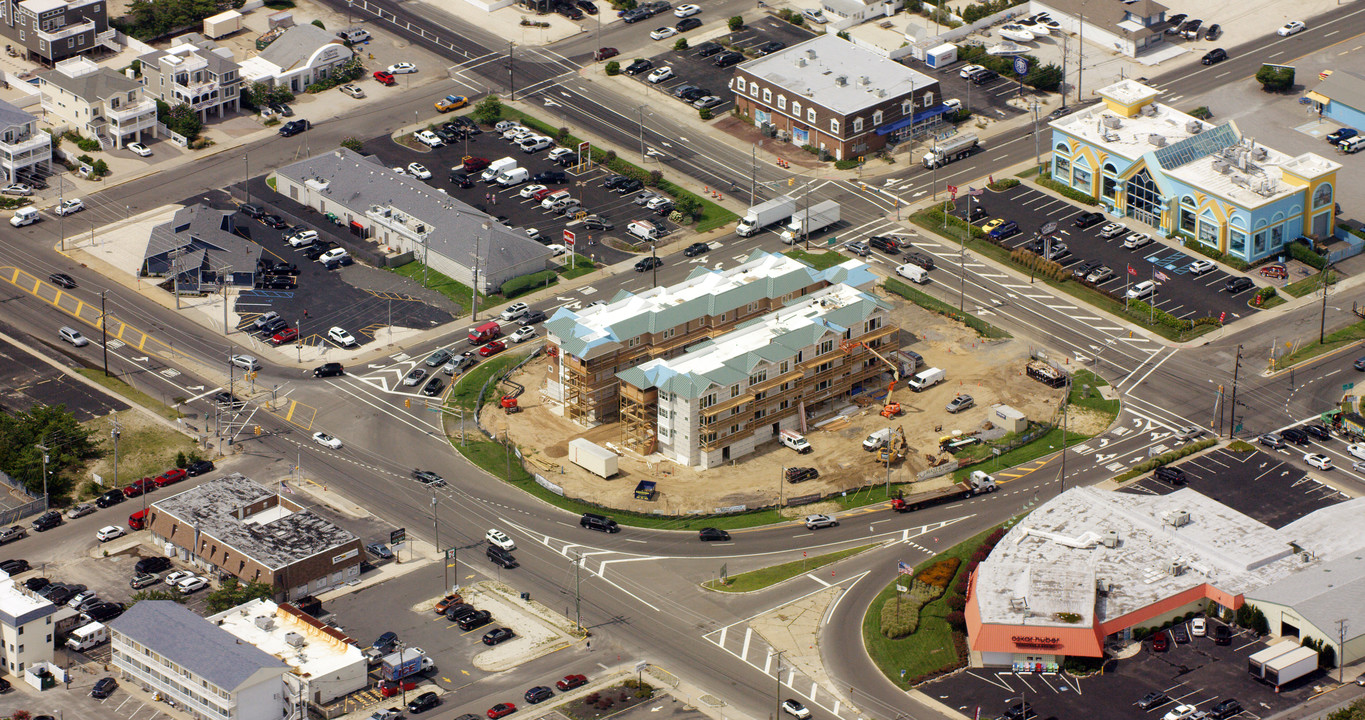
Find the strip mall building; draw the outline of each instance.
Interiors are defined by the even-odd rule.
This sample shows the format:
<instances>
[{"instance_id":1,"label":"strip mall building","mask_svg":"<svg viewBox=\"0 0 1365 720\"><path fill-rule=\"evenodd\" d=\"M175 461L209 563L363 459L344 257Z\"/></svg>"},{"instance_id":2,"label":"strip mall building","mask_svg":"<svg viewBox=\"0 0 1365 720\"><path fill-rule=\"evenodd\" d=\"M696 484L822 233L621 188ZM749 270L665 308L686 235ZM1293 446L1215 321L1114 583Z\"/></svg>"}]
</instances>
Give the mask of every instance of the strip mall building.
<instances>
[{"instance_id":1,"label":"strip mall building","mask_svg":"<svg viewBox=\"0 0 1365 720\"><path fill-rule=\"evenodd\" d=\"M1185 613L1240 608L1248 599L1259 607L1257 591L1286 586L1293 577L1311 573L1321 565L1359 554L1362 538L1351 529L1365 510L1365 498L1326 507L1276 529L1187 488L1158 497L1077 487L1040 506L1012 528L971 576L966 618L974 665L1052 668L1067 656L1102 657L1106 643L1131 640L1133 628L1156 626ZM1335 646L1339 639L1303 629L1308 625L1276 622L1282 614L1265 607L1273 635L1313 636ZM1338 587L1339 602L1361 606L1361 583ZM1344 658L1349 663L1361 654L1348 641ZM1278 592L1276 603L1292 608L1296 601ZM1307 592L1301 602L1321 602Z\"/></svg>"}]
</instances>

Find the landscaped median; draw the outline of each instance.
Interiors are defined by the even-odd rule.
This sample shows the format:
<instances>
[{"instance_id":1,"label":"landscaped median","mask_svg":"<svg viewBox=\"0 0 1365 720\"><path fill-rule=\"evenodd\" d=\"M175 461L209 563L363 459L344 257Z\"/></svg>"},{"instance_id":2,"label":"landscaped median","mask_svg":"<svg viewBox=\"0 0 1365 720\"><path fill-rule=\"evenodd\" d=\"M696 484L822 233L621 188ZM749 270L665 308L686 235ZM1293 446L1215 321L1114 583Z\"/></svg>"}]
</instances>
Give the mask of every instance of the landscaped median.
<instances>
[{"instance_id":1,"label":"landscaped median","mask_svg":"<svg viewBox=\"0 0 1365 720\"><path fill-rule=\"evenodd\" d=\"M1135 466L1124 473L1114 478L1115 482L1121 483L1153 471L1160 467L1164 466L1213 446L1219 442L1217 438L1207 438L1186 445L1176 450L1165 453Z\"/></svg>"},{"instance_id":2,"label":"landscaped median","mask_svg":"<svg viewBox=\"0 0 1365 720\"><path fill-rule=\"evenodd\" d=\"M1312 341L1299 346L1286 355L1276 358L1272 362L1271 369L1277 371L1284 370L1311 359L1355 344L1361 340L1365 340L1365 321L1359 321L1326 335L1323 342Z\"/></svg>"},{"instance_id":3,"label":"landscaped median","mask_svg":"<svg viewBox=\"0 0 1365 720\"><path fill-rule=\"evenodd\" d=\"M808 573L878 546L877 542L873 543L794 561L743 573L703 583L703 587L712 590L731 593L742 593L758 591L792 578Z\"/></svg>"}]
</instances>

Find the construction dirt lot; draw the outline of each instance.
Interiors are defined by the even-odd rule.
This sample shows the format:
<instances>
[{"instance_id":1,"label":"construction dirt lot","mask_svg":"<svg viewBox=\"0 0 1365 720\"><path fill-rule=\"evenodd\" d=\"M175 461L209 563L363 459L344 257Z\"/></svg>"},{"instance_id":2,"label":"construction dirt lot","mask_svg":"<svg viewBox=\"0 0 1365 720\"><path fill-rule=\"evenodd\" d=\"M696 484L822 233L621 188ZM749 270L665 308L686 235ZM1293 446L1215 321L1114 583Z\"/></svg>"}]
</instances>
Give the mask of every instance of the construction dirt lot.
<instances>
[{"instance_id":1,"label":"construction dirt lot","mask_svg":"<svg viewBox=\"0 0 1365 720\"><path fill-rule=\"evenodd\" d=\"M882 400L862 408L851 402L832 418L817 418L805 435L815 451L801 456L773 440L726 466L705 470L680 466L657 454L647 457L623 450L620 422L585 429L559 415L557 403L549 402L536 390L544 387L548 361L541 357L510 378L529 389L521 398L522 413L507 416L493 403L484 407L483 426L500 434L505 427L528 461L527 468L564 488L565 495L624 510L677 515L745 505L751 508L775 504L778 498L833 493L885 482L886 469L861 443L869 433L889 426L881 414ZM1022 412L1031 420L1052 421L1065 392L1028 378L1023 371L1030 354L1027 342L1016 339L983 340L967 327L877 290L893 306L893 317L901 326L901 347L920 353L929 367L944 368L947 380L919 394L899 384L892 395L905 412L888 424L903 427L911 448L905 460L892 466L892 482L910 482L918 472L952 456L938 454L939 439L955 431L967 432L985 429L994 404L1007 404ZM579 436L619 453L618 474L606 481L567 461L567 442ZM819 478L797 484L779 483L784 466L816 467ZM1105 423L1071 413L1071 429L1088 434L1102 431ZM960 392L973 396L976 405L955 415L947 413L944 406ZM656 480L658 493L651 502L634 498L634 489L640 480ZM811 511L815 506L793 508L799 515ZM988 438L1004 433L998 428Z\"/></svg>"}]
</instances>

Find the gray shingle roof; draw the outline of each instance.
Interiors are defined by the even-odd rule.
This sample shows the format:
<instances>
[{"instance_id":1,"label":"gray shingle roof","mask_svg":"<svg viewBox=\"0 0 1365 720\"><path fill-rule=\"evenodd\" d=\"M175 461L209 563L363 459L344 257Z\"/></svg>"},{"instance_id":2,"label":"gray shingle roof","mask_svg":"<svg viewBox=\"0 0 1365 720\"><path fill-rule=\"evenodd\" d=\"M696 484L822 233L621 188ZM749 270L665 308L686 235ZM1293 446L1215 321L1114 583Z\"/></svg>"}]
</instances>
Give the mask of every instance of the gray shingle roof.
<instances>
[{"instance_id":1,"label":"gray shingle roof","mask_svg":"<svg viewBox=\"0 0 1365 720\"><path fill-rule=\"evenodd\" d=\"M34 116L20 108L4 100L0 100L0 130L10 127L26 125L34 122Z\"/></svg>"},{"instance_id":2,"label":"gray shingle roof","mask_svg":"<svg viewBox=\"0 0 1365 720\"><path fill-rule=\"evenodd\" d=\"M320 178L329 184L323 195L361 215L375 205L392 206L429 224L433 228L428 238L430 252L441 255L462 266L469 267L476 250L481 261L481 273L490 278L505 278L515 269L517 275L544 270L552 254L545 246L528 238L524 232L506 227L490 216L455 198L437 191L417 178L399 175L380 164L377 159L341 148L284 167L276 172L299 183L311 178ZM486 222L490 229L481 229Z\"/></svg>"},{"instance_id":3,"label":"gray shingle roof","mask_svg":"<svg viewBox=\"0 0 1365 720\"><path fill-rule=\"evenodd\" d=\"M1314 88L1312 91L1325 96L1336 102L1361 110L1365 110L1365 77L1358 74L1338 69Z\"/></svg>"},{"instance_id":4,"label":"gray shingle roof","mask_svg":"<svg viewBox=\"0 0 1365 720\"><path fill-rule=\"evenodd\" d=\"M256 56L287 71L306 64L314 52L324 45L331 43L340 43L340 39L328 32L311 24L305 24L291 27Z\"/></svg>"},{"instance_id":5,"label":"gray shingle roof","mask_svg":"<svg viewBox=\"0 0 1365 720\"><path fill-rule=\"evenodd\" d=\"M202 203L177 210L171 221L154 227L150 235L143 260L163 255L175 249L188 248L204 251L210 258L214 268L231 267L240 272L254 271L263 252L261 245L236 235L231 231L233 211L214 210ZM199 262L192 262L187 254L179 265L184 269L199 268Z\"/></svg>"},{"instance_id":6,"label":"gray shingle roof","mask_svg":"<svg viewBox=\"0 0 1365 720\"><path fill-rule=\"evenodd\" d=\"M250 644L240 642L236 637L173 601L159 600L144 600L134 604L125 614L107 624L113 629L221 688L234 691L262 669L278 668L282 675L289 665Z\"/></svg>"},{"instance_id":7,"label":"gray shingle roof","mask_svg":"<svg viewBox=\"0 0 1365 720\"><path fill-rule=\"evenodd\" d=\"M126 93L140 87L139 83L112 69L102 67L96 71L74 77L69 76L59 70L55 70L38 75L42 80L65 90L75 96L89 102L105 99L121 93Z\"/></svg>"}]
</instances>

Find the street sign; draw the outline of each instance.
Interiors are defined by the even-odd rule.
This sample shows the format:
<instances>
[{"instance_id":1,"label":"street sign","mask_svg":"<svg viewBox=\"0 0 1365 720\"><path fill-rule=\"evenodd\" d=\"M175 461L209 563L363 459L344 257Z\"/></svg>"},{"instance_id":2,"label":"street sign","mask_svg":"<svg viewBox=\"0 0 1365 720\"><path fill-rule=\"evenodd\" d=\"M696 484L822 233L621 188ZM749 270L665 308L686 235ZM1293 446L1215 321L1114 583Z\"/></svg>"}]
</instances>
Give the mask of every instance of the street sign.
<instances>
[{"instance_id":1,"label":"street sign","mask_svg":"<svg viewBox=\"0 0 1365 720\"><path fill-rule=\"evenodd\" d=\"M1027 74L1029 69L1029 61L1023 57L1015 57L1013 65L1013 69L1016 74L1022 76Z\"/></svg>"},{"instance_id":2,"label":"street sign","mask_svg":"<svg viewBox=\"0 0 1365 720\"><path fill-rule=\"evenodd\" d=\"M406 537L406 532L405 528L399 528L390 532L390 544L395 545L403 543Z\"/></svg>"},{"instance_id":3,"label":"street sign","mask_svg":"<svg viewBox=\"0 0 1365 720\"><path fill-rule=\"evenodd\" d=\"M453 561L457 560L457 552L456 548L450 548L445 551L447 561L448 560Z\"/></svg>"},{"instance_id":4,"label":"street sign","mask_svg":"<svg viewBox=\"0 0 1365 720\"><path fill-rule=\"evenodd\" d=\"M1052 221L1042 225L1039 231L1043 235L1050 235L1056 232L1058 228L1058 222Z\"/></svg>"},{"instance_id":5,"label":"street sign","mask_svg":"<svg viewBox=\"0 0 1365 720\"><path fill-rule=\"evenodd\" d=\"M903 594L908 593L908 587L904 585L897 584L896 586L897 592Z\"/></svg>"},{"instance_id":6,"label":"street sign","mask_svg":"<svg viewBox=\"0 0 1365 720\"><path fill-rule=\"evenodd\" d=\"M567 229L563 230L563 239L566 246L571 247L575 246L575 233Z\"/></svg>"},{"instance_id":7,"label":"street sign","mask_svg":"<svg viewBox=\"0 0 1365 720\"><path fill-rule=\"evenodd\" d=\"M1354 386L1354 382L1350 382L1342 385L1342 391L1345 392L1351 390Z\"/></svg>"}]
</instances>

